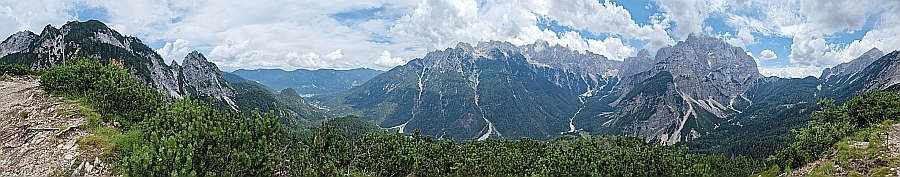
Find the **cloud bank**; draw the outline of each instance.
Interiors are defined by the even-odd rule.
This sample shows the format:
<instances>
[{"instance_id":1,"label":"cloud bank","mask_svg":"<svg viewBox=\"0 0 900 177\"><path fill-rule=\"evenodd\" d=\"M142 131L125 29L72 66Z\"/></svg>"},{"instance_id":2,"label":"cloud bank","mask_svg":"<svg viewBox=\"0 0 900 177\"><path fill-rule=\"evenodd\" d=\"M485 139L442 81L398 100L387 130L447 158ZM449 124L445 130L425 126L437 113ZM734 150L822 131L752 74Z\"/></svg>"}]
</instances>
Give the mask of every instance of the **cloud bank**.
<instances>
[{"instance_id":1,"label":"cloud bank","mask_svg":"<svg viewBox=\"0 0 900 177\"><path fill-rule=\"evenodd\" d=\"M852 0L819 1L815 0L763 1L694 0L604 1L586 0L555 1L545 0L386 0L363 1L349 0L314 1L310 0L269 2L220 0L183 1L167 0L97 1L93 0L45 0L41 1L11 1L0 4L0 24L0 34L11 34L21 30L39 31L47 24L58 26L67 21L86 18L98 18L124 34L138 37L152 46L167 60L180 61L191 49L206 53L209 59L226 71L242 68L258 68L309 69L328 68L345 69L363 67L386 70L432 51L454 46L459 42L476 42L490 40L508 41L520 45L542 40L569 47L574 50L595 52L616 61L632 56L640 49L656 50L694 33L721 37L732 45L748 48L747 52L758 54L762 74L786 77L817 76L823 69L855 58L873 47L888 51L900 49L900 40L895 37L900 31L900 0L875 0L862 3Z\"/></svg>"}]
</instances>

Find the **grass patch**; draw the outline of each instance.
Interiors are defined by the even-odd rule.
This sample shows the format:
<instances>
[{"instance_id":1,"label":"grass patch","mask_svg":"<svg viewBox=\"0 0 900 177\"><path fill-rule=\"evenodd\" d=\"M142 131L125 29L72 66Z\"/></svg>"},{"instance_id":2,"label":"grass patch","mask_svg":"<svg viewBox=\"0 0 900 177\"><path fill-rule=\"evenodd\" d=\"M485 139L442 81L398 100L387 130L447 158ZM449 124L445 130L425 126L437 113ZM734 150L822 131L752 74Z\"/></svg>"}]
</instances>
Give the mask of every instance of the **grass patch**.
<instances>
[{"instance_id":1,"label":"grass patch","mask_svg":"<svg viewBox=\"0 0 900 177\"><path fill-rule=\"evenodd\" d=\"M22 118L28 118L29 113L30 112L23 110L19 112L19 116Z\"/></svg>"},{"instance_id":2,"label":"grass patch","mask_svg":"<svg viewBox=\"0 0 900 177\"><path fill-rule=\"evenodd\" d=\"M835 176L838 172L838 171L835 166L837 166L832 162L825 162L818 165L812 170L808 176L815 177L822 177Z\"/></svg>"},{"instance_id":3,"label":"grass patch","mask_svg":"<svg viewBox=\"0 0 900 177\"><path fill-rule=\"evenodd\" d=\"M859 130L852 135L844 138L831 148L837 152L831 160L824 162L816 166L810 174L810 176L883 176L887 174L894 174L898 171L891 171L890 168L900 169L900 157L895 157L890 154L890 150L885 146L887 139L885 135L893 129L893 125L899 122L892 120L886 120L880 124L872 125L871 127ZM838 171L835 166L841 167L843 171Z\"/></svg>"},{"instance_id":4,"label":"grass patch","mask_svg":"<svg viewBox=\"0 0 900 177\"><path fill-rule=\"evenodd\" d=\"M75 169L83 161L92 161L95 157L108 164L113 165L113 174L117 173L116 165L123 156L120 149L121 143L129 136L120 129L112 126L111 123L103 122L102 115L86 104L86 99L69 99L65 96L55 96L52 98L58 99L64 102L68 105L74 105L71 107L63 107L56 111L58 115L63 116L84 117L84 124L79 128L91 134L78 140L79 149L82 153L81 157L77 158L75 163L71 169ZM71 170L67 172L65 171L60 172L60 175L67 176L71 173Z\"/></svg>"}]
</instances>

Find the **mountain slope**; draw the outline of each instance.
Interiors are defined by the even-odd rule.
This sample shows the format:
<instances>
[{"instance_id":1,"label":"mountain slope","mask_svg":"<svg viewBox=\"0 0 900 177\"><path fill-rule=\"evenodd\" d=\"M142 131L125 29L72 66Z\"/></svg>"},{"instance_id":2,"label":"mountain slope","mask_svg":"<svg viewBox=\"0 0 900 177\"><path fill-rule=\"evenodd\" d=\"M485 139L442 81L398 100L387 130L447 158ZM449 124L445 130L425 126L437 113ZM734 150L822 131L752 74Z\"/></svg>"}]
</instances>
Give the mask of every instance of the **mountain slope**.
<instances>
[{"instance_id":1,"label":"mountain slope","mask_svg":"<svg viewBox=\"0 0 900 177\"><path fill-rule=\"evenodd\" d=\"M230 83L234 88L235 93L233 98L239 111L250 117L257 117L261 114L272 113L279 118L280 124L293 128L307 126L310 121L322 120L328 117L324 112L306 103L304 99L291 88L285 89L277 93L264 86L254 82L234 82ZM252 115L254 110L258 111L258 115Z\"/></svg>"},{"instance_id":2,"label":"mountain slope","mask_svg":"<svg viewBox=\"0 0 900 177\"><path fill-rule=\"evenodd\" d=\"M9 37L0 44L0 62L25 65L37 70L43 70L58 64L64 64L66 60L76 57L82 57L98 59L105 64L116 62L127 68L137 80L172 97L181 97L189 95L199 98L197 94L214 98L233 105L229 99L232 93L223 85L224 81L213 64L205 60L190 60L185 65L187 69L182 72L182 68L173 62L173 66L166 65L161 57L135 37L125 36L108 27L100 21L91 20L84 22L69 22L59 28L47 25L39 36L29 31L21 31ZM196 59L203 56L196 53L188 54L187 59ZM202 86L198 84L199 79L210 83Z\"/></svg>"},{"instance_id":3,"label":"mountain slope","mask_svg":"<svg viewBox=\"0 0 900 177\"><path fill-rule=\"evenodd\" d=\"M867 67L864 71L871 74L866 80L864 90L882 90L897 85L900 81L900 51L894 51L882 57L875 61Z\"/></svg>"},{"instance_id":4,"label":"mountain slope","mask_svg":"<svg viewBox=\"0 0 900 177\"><path fill-rule=\"evenodd\" d=\"M36 70L41 70L66 61L77 56L100 59L102 63L108 63L112 60L123 60L124 66L130 69L136 79L150 87L154 86L165 93L174 96L180 96L177 86L169 67L165 65L161 57L135 37L125 36L109 28L101 22L94 20L83 22L69 22L57 29L48 24L38 36L29 31L21 31L9 37L0 44L0 62L15 64L24 64Z\"/></svg>"},{"instance_id":5,"label":"mountain slope","mask_svg":"<svg viewBox=\"0 0 900 177\"><path fill-rule=\"evenodd\" d=\"M872 48L857 58L846 63L842 63L831 68L826 68L823 72L819 78L829 83L829 80L833 80L841 78L842 76L853 75L859 73L873 62L885 54L882 51L876 48ZM836 81L832 81L839 84L840 80Z\"/></svg>"},{"instance_id":6,"label":"mountain slope","mask_svg":"<svg viewBox=\"0 0 900 177\"><path fill-rule=\"evenodd\" d=\"M759 73L753 58L747 55L742 48L732 46L721 39L706 36L690 35L687 39L674 45L660 49L654 59L650 59L646 53L626 60L620 82L616 87L622 94L616 101L611 103L616 109L613 113L596 115L589 120L605 120L602 124L589 127L595 132L601 132L605 134L626 134L651 139L657 139L666 144L672 144L691 138L696 138L711 131L733 114L740 112L740 107L736 108L735 104L749 104L750 91L756 84L758 79L763 76ZM601 109L609 108L595 107Z\"/></svg>"},{"instance_id":7,"label":"mountain slope","mask_svg":"<svg viewBox=\"0 0 900 177\"><path fill-rule=\"evenodd\" d=\"M0 44L0 62L25 65L36 70L42 70L59 64L63 64L74 57L82 57L96 59L105 64L116 64L125 67L138 81L167 95L174 98L190 97L196 99L215 102L217 108L237 110L247 112L259 107L264 111L274 110L278 115L288 119L307 119L316 120L324 118L324 114L319 113L301 97L296 94L279 95L261 85L240 85L242 90L236 91L226 79L216 65L208 60L204 55L196 51L188 53L181 64L173 61L167 66L161 57L137 38L123 35L108 27L100 21L91 20L84 22L69 22L57 29L48 24L39 36L29 31L21 31L9 37ZM279 109L271 109L267 104L277 104ZM246 95L251 91L259 91L254 93L262 95Z\"/></svg>"},{"instance_id":8,"label":"mountain slope","mask_svg":"<svg viewBox=\"0 0 900 177\"><path fill-rule=\"evenodd\" d=\"M457 47L428 53L424 58L412 60L405 65L397 67L370 80L361 86L334 95L311 97L333 110L342 110L347 113L361 114L363 119L373 121L383 128L394 128L404 132L412 132L412 128L419 128L422 134L440 138L473 139L483 140L489 137L500 137L517 138L522 136L540 139L548 139L563 131L568 131L568 117L577 109L574 105L579 103L577 96L536 74L524 56L515 51L485 44L474 47L461 42Z\"/></svg>"},{"instance_id":9,"label":"mountain slope","mask_svg":"<svg viewBox=\"0 0 900 177\"><path fill-rule=\"evenodd\" d=\"M357 68L359 69L343 70L324 69L314 70L299 69L291 71L286 71L279 69L263 69L247 70L241 69L231 72L231 73L252 81L256 81L273 89L278 90L292 88L301 94L324 94L344 91L353 87L360 85L379 74L384 72L366 68Z\"/></svg>"},{"instance_id":10,"label":"mountain slope","mask_svg":"<svg viewBox=\"0 0 900 177\"><path fill-rule=\"evenodd\" d=\"M207 61L203 54L193 51L184 58L182 66L172 60L171 70L178 84L179 91L182 95L191 96L194 98L204 98L208 97L223 101L229 105L235 106L234 102L230 97L234 96L234 91L221 74L222 73L214 63Z\"/></svg>"},{"instance_id":11,"label":"mountain slope","mask_svg":"<svg viewBox=\"0 0 900 177\"><path fill-rule=\"evenodd\" d=\"M538 41L538 42L514 48L519 50L527 58L529 63L533 65L533 70L561 88L569 90L571 94L578 95L583 97L600 96L608 94L613 85L615 85L620 71L621 61L610 60L603 56L585 51L575 51L557 44L551 46L545 41ZM495 41L493 43L499 43Z\"/></svg>"}]
</instances>

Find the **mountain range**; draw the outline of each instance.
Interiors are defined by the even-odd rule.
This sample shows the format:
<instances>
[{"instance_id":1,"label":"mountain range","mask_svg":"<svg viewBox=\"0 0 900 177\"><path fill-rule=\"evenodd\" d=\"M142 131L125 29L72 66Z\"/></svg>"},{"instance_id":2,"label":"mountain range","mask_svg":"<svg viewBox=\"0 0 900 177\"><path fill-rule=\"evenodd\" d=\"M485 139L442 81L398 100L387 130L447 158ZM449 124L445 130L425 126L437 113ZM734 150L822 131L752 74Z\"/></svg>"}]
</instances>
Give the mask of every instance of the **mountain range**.
<instances>
[{"instance_id":1,"label":"mountain range","mask_svg":"<svg viewBox=\"0 0 900 177\"><path fill-rule=\"evenodd\" d=\"M138 38L122 35L96 19L83 22L74 21L57 28L47 25L39 35L29 31L19 31L0 43L0 62L27 66L34 70L42 70L61 64L75 57L80 57L97 59L102 63L120 62L140 82L163 93L172 98L190 98L213 102L218 107L243 112L248 114L259 107L259 112L267 113L271 111L289 122L295 122L300 119L307 120L322 120L325 115L309 105L295 92L277 94L262 85L236 82L228 82L214 63L208 61L204 55L196 51L187 54L180 65L174 60L168 66L159 54L148 47Z\"/></svg>"},{"instance_id":2,"label":"mountain range","mask_svg":"<svg viewBox=\"0 0 900 177\"><path fill-rule=\"evenodd\" d=\"M685 40L658 50L654 55L644 49L635 56L619 61L586 51L579 51L542 41L518 46L508 42L490 41L475 44L459 43L454 47L434 51L385 72L367 69L346 70L239 70L231 73L223 72L198 51L188 53L182 63L166 64L162 58L138 39L120 34L99 21L83 22L70 22L58 28L48 25L39 35L29 31L15 33L0 44L0 62L24 65L37 71L61 64L75 57L95 58L105 64L119 62L139 81L173 98L187 97L215 102L219 108L239 111L249 115L254 112L273 113L282 118L281 123L295 127L341 115L353 114L382 128L411 134L416 128L423 134L440 139L485 140L489 138L516 139L522 137L547 140L584 132L597 135L629 135L668 145L687 145L691 150L716 154L739 154L759 158L767 156L791 142L791 129L804 126L819 100L829 98L841 103L862 92L870 90L900 90L900 61L897 50L887 54L875 48L853 60L825 70L820 77L794 78L765 77L759 73L756 61L741 48L733 46L718 38L691 34Z\"/></svg>"},{"instance_id":3,"label":"mountain range","mask_svg":"<svg viewBox=\"0 0 900 177\"><path fill-rule=\"evenodd\" d=\"M287 71L280 69L255 69L251 70L241 69L236 70L230 73L246 79L260 83L275 90L279 90L291 88L301 95L323 94L339 92L347 90L354 86L358 86L379 74L383 73L383 71L365 68L358 68L347 70L321 69L316 70L298 69L291 71Z\"/></svg>"},{"instance_id":4,"label":"mountain range","mask_svg":"<svg viewBox=\"0 0 900 177\"><path fill-rule=\"evenodd\" d=\"M618 61L585 51L577 51L542 41L520 46L498 41L482 42L475 45L461 43L454 47L432 52L373 78L369 82L340 93L309 97L312 103L325 107L335 114L355 114L382 127L408 133L414 128L420 129L422 134L440 138L473 139L482 140L490 137L548 139L581 131L597 134L636 136L664 144L684 144L699 150L713 151L717 153L747 151L747 147L757 147L769 153L785 146L782 142L790 142L790 129L804 125L820 99L831 98L840 103L863 91L875 89L897 89L896 51L886 55L876 48L854 60L825 71L820 78L813 77L792 79L762 76L759 72L756 61L741 48L733 46L718 38L691 34L686 40L658 50L654 56L647 51L639 51L637 56ZM754 157L765 157L763 153Z\"/></svg>"}]
</instances>

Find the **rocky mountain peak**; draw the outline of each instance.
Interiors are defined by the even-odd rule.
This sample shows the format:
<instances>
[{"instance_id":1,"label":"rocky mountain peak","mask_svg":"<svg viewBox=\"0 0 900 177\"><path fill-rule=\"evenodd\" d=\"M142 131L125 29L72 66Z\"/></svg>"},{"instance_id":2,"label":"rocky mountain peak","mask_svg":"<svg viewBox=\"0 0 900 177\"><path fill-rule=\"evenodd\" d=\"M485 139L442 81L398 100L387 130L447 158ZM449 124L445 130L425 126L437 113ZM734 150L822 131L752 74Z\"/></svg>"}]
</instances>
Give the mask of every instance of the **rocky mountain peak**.
<instances>
[{"instance_id":1,"label":"rocky mountain peak","mask_svg":"<svg viewBox=\"0 0 900 177\"><path fill-rule=\"evenodd\" d=\"M474 49L472 45L468 43L464 42L459 42L456 46L455 48L457 49L461 49L465 51L473 51Z\"/></svg>"},{"instance_id":2,"label":"rocky mountain peak","mask_svg":"<svg viewBox=\"0 0 900 177\"><path fill-rule=\"evenodd\" d=\"M720 117L726 116L719 110L731 109L728 105L732 100L740 98L747 99L745 93L753 87L758 78L762 77L752 56L747 55L743 48L732 46L720 38L698 35L690 35L688 39L673 46L674 49L664 61L658 64L658 68L664 68L672 74L680 91L698 102L703 107Z\"/></svg>"},{"instance_id":3,"label":"rocky mountain peak","mask_svg":"<svg viewBox=\"0 0 900 177\"><path fill-rule=\"evenodd\" d=\"M225 82L215 65L207 61L202 55L195 51L186 58L184 66L190 66L184 69L174 61L171 66L167 66L161 56L134 37L125 36L97 20L82 21L70 21L58 28L48 24L42 30L40 36L28 31L19 32L7 38L0 46L0 62L27 65L36 70L46 69L75 57L83 57L97 59L104 63L113 59L122 60L124 65L138 81L167 95L174 97L181 97L185 95L203 95L219 99L224 99L230 103L231 89ZM206 88L207 85L214 88Z\"/></svg>"},{"instance_id":4,"label":"rocky mountain peak","mask_svg":"<svg viewBox=\"0 0 900 177\"><path fill-rule=\"evenodd\" d=\"M183 63L187 65L188 63L193 64L210 64L214 65L214 63L212 63L208 62L204 55L195 50L190 53L184 58Z\"/></svg>"},{"instance_id":5,"label":"rocky mountain peak","mask_svg":"<svg viewBox=\"0 0 900 177\"><path fill-rule=\"evenodd\" d=\"M652 69L656 62L653 57L646 49L642 49L642 50L638 52L636 56L632 57L625 58L620 68L619 76L625 78L623 77L628 77Z\"/></svg>"},{"instance_id":6,"label":"rocky mountain peak","mask_svg":"<svg viewBox=\"0 0 900 177\"><path fill-rule=\"evenodd\" d=\"M41 36L54 35L55 35L59 34L60 30L56 28L49 24L42 29Z\"/></svg>"},{"instance_id":7,"label":"rocky mountain peak","mask_svg":"<svg viewBox=\"0 0 900 177\"><path fill-rule=\"evenodd\" d=\"M224 101L234 108L234 104L231 98L234 94L232 89L229 84L225 81L218 67L213 63L208 61L205 56L197 51L191 51L184 59L180 68L173 60L173 71L175 76L180 77L179 79L182 83L182 90L196 96L201 96L212 97ZM190 93L195 89L196 89L196 93Z\"/></svg>"},{"instance_id":8,"label":"rocky mountain peak","mask_svg":"<svg viewBox=\"0 0 900 177\"><path fill-rule=\"evenodd\" d=\"M872 63L864 69L864 73L865 72L872 74L867 80L869 82L865 82L864 90L883 90L899 84L900 84L900 62L900 51L894 51L881 57Z\"/></svg>"},{"instance_id":9,"label":"rocky mountain peak","mask_svg":"<svg viewBox=\"0 0 900 177\"><path fill-rule=\"evenodd\" d=\"M848 62L839 64L834 67L825 69L822 74L819 78L826 81L839 77L843 76L856 74L862 71L869 65L880 57L885 55L882 51L877 48L872 48L857 58Z\"/></svg>"},{"instance_id":10,"label":"rocky mountain peak","mask_svg":"<svg viewBox=\"0 0 900 177\"><path fill-rule=\"evenodd\" d=\"M476 45L478 50L483 53L488 51L492 49L513 50L518 50L517 46L509 42L491 40L493 41L484 42L480 42Z\"/></svg>"},{"instance_id":11,"label":"rocky mountain peak","mask_svg":"<svg viewBox=\"0 0 900 177\"><path fill-rule=\"evenodd\" d=\"M642 49L637 53L636 57L641 58L651 58L651 60L653 56L651 55L647 49Z\"/></svg>"},{"instance_id":12,"label":"rocky mountain peak","mask_svg":"<svg viewBox=\"0 0 900 177\"><path fill-rule=\"evenodd\" d=\"M863 54L864 55L884 55L883 51L882 51L876 47L873 47L873 48Z\"/></svg>"},{"instance_id":13,"label":"rocky mountain peak","mask_svg":"<svg viewBox=\"0 0 900 177\"><path fill-rule=\"evenodd\" d=\"M39 36L30 31L26 30L24 31L20 31L5 39L0 45L0 58L1 58L9 54L16 53L28 50L28 48L35 39L39 37Z\"/></svg>"},{"instance_id":14,"label":"rocky mountain peak","mask_svg":"<svg viewBox=\"0 0 900 177\"><path fill-rule=\"evenodd\" d=\"M623 65L624 74L635 75L623 77L620 85L623 95L614 103L619 111L613 117L612 123L622 125L624 133L647 138L657 138L666 144L672 144L684 140L687 136L682 136L696 130L683 129L688 122L687 119L705 115L697 114L701 110L710 113L718 118L724 118L740 111L731 105L736 102L749 102L749 92L762 76L759 72L755 60L741 48L733 46L718 38L693 34L675 45L659 49L654 59L650 59L647 53L626 59ZM649 70L641 72L649 66ZM676 129L666 129L672 126ZM630 121L618 122L622 120Z\"/></svg>"}]
</instances>

